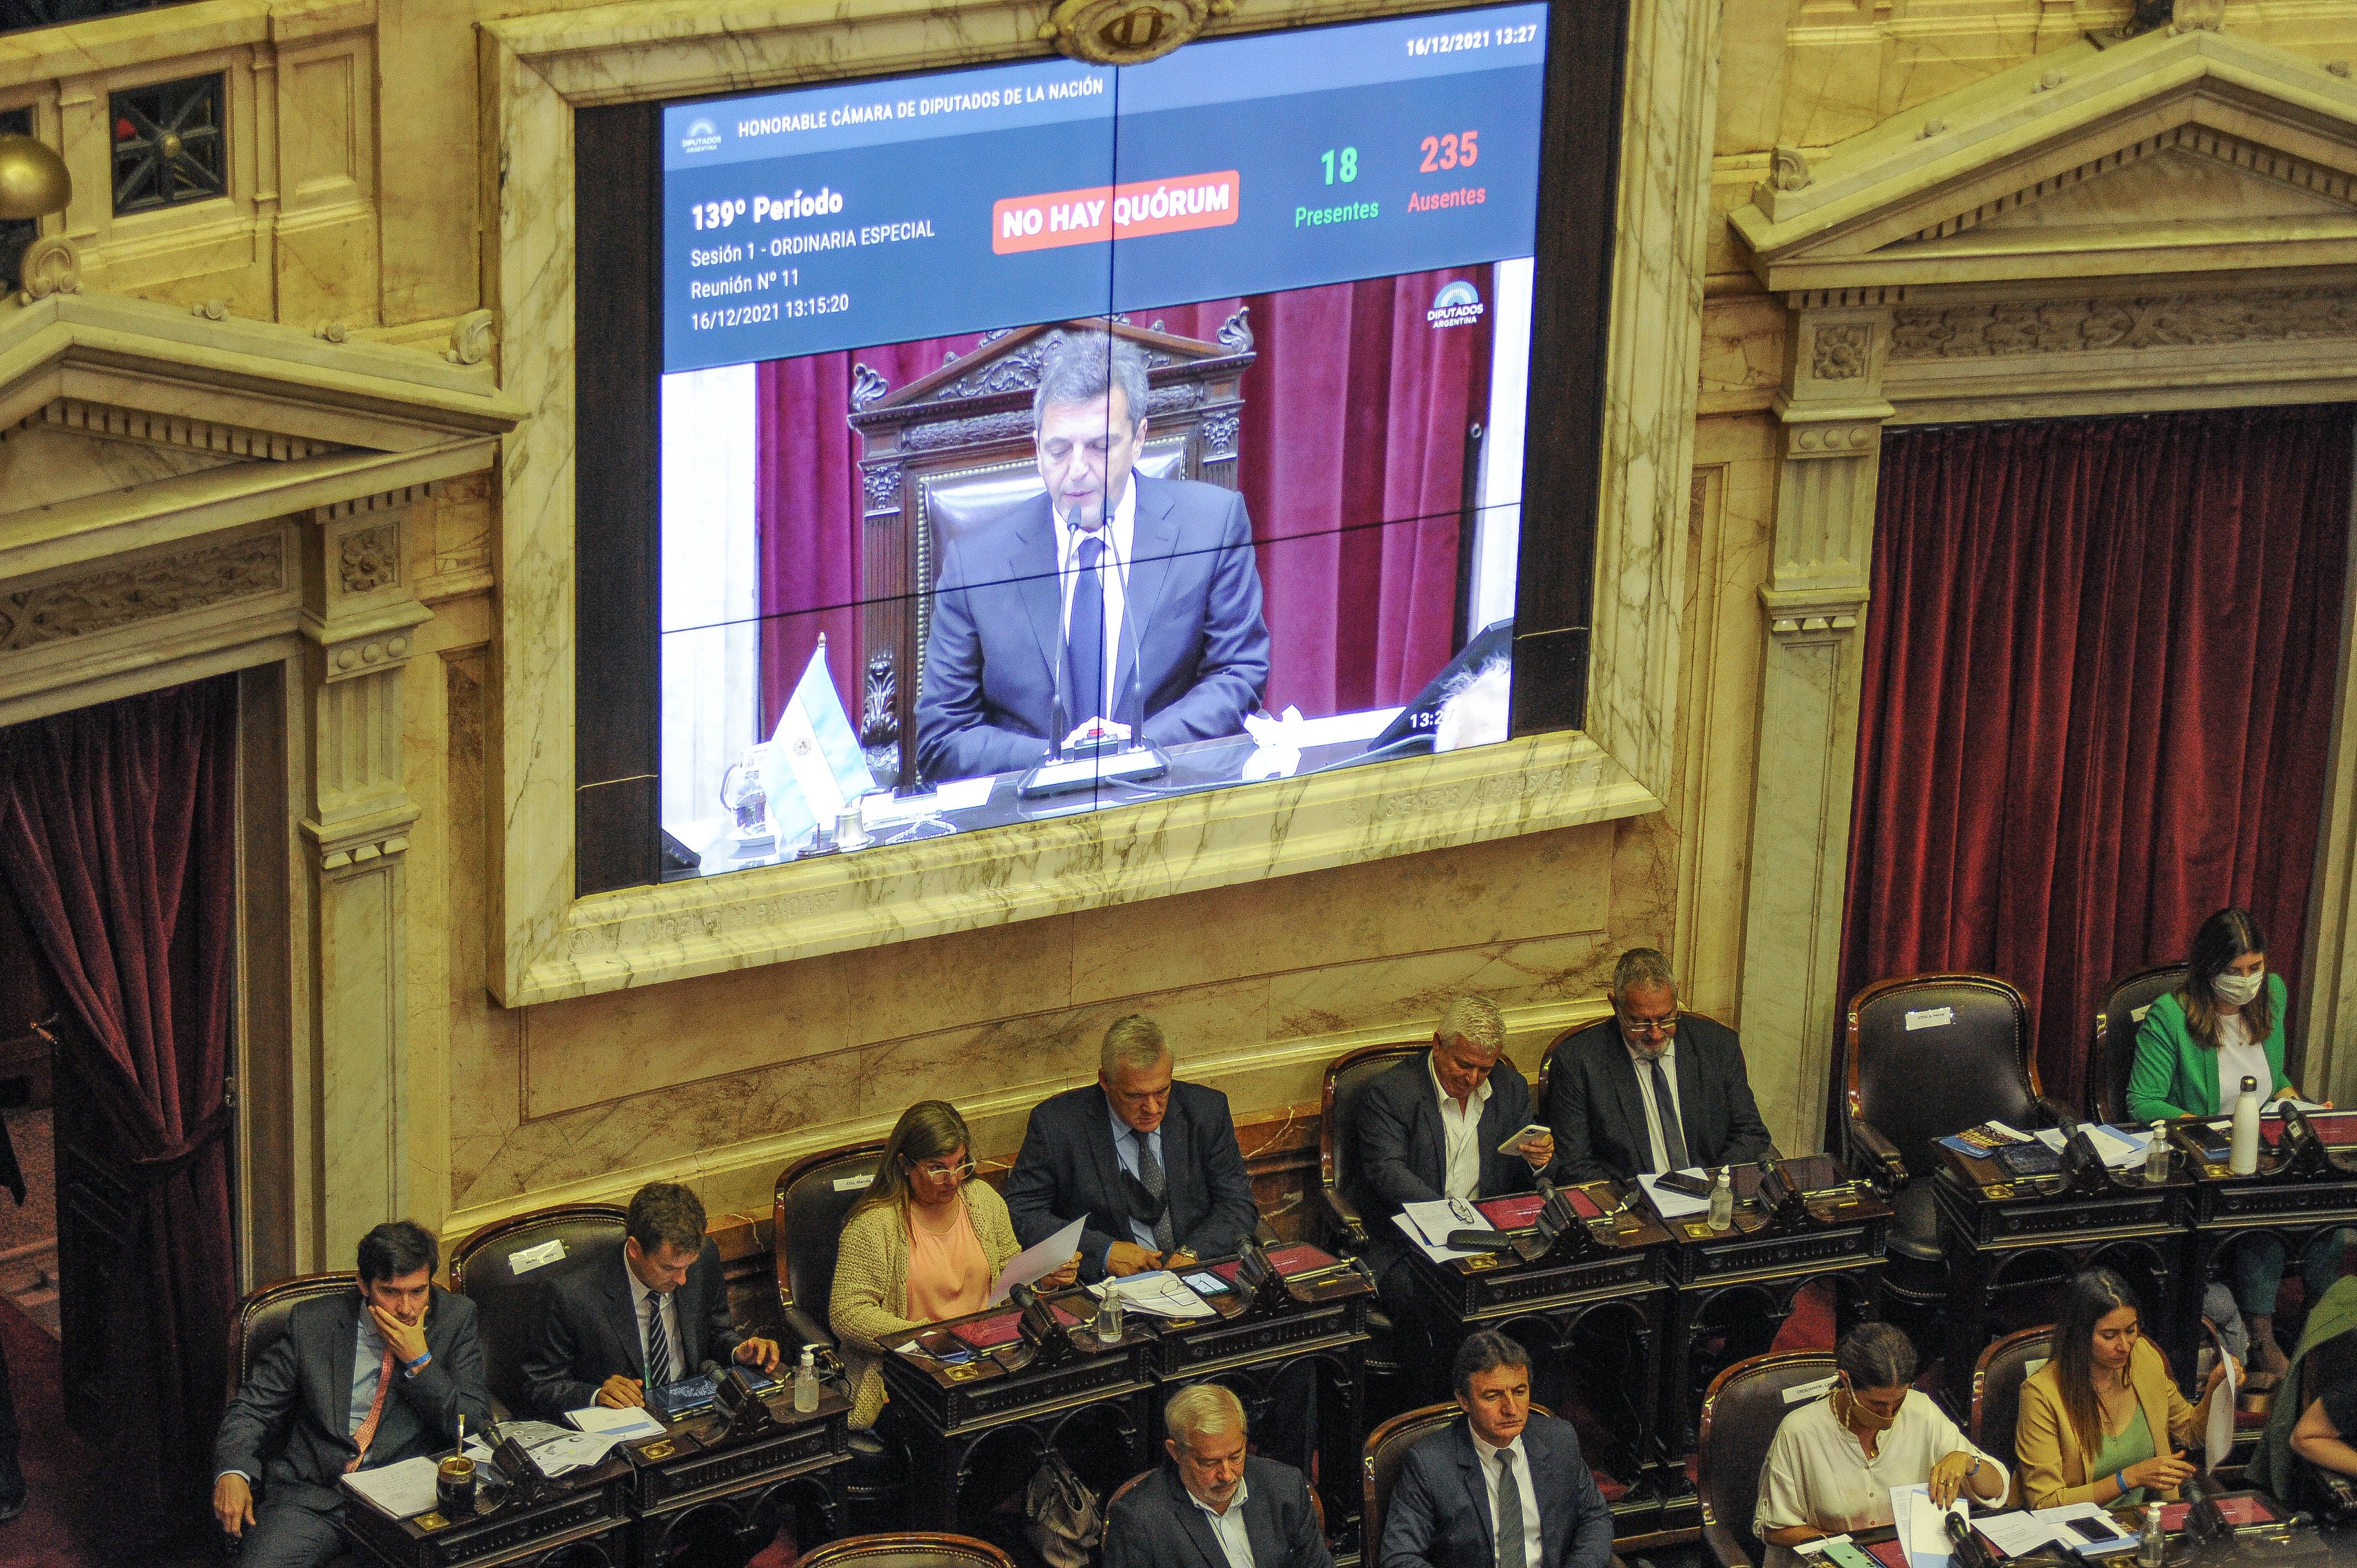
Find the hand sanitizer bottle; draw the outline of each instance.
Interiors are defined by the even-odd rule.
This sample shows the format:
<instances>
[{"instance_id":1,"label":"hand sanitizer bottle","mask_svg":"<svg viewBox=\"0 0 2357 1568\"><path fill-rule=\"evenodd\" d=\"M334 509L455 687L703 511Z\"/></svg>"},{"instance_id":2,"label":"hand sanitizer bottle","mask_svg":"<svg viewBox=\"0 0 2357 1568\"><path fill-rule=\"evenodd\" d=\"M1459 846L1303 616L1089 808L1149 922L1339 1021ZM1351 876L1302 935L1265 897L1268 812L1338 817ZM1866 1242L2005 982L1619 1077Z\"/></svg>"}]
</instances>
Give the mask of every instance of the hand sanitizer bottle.
<instances>
[{"instance_id":1,"label":"hand sanitizer bottle","mask_svg":"<svg viewBox=\"0 0 2357 1568\"><path fill-rule=\"evenodd\" d=\"M2136 1553L2137 1568L2161 1568L2165 1554L2165 1540L2162 1525L2162 1509L2157 1504L2145 1507L2143 1523Z\"/></svg>"},{"instance_id":2,"label":"hand sanitizer bottle","mask_svg":"<svg viewBox=\"0 0 2357 1568\"><path fill-rule=\"evenodd\" d=\"M802 1349L793 1384L793 1405L797 1412L806 1413L816 1411L820 1402L820 1384L814 1360L814 1348L806 1346Z\"/></svg>"},{"instance_id":3,"label":"hand sanitizer bottle","mask_svg":"<svg viewBox=\"0 0 2357 1568\"><path fill-rule=\"evenodd\" d=\"M1722 1165L1713 1187L1709 1201L1708 1226L1714 1232L1723 1232L1732 1228L1734 1201L1731 1184L1731 1167Z\"/></svg>"},{"instance_id":4,"label":"hand sanitizer bottle","mask_svg":"<svg viewBox=\"0 0 2357 1568\"><path fill-rule=\"evenodd\" d=\"M2259 1146L2260 1099L2255 1077L2244 1076L2233 1110L2230 1154L2230 1172L2236 1176L2252 1176L2257 1169Z\"/></svg>"},{"instance_id":5,"label":"hand sanitizer bottle","mask_svg":"<svg viewBox=\"0 0 2357 1568\"><path fill-rule=\"evenodd\" d=\"M2165 1184L2170 1177L2170 1153L2166 1135L2166 1129L2163 1121L2157 1120L2151 1123L2144 1170L2146 1182L2155 1185Z\"/></svg>"}]
</instances>

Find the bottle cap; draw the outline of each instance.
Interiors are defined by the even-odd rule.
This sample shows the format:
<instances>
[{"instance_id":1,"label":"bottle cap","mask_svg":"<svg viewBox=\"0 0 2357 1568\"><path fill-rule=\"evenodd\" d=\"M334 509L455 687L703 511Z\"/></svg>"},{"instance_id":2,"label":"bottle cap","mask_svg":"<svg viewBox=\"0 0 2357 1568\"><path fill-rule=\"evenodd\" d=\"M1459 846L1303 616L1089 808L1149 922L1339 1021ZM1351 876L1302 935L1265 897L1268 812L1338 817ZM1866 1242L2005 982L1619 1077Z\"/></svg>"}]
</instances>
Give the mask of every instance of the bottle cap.
<instances>
[{"instance_id":1,"label":"bottle cap","mask_svg":"<svg viewBox=\"0 0 2357 1568\"><path fill-rule=\"evenodd\" d=\"M2244 1092L2255 1092L2257 1089L2257 1083L2255 1078L2252 1076L2244 1076L2242 1081L2241 1090Z\"/></svg>"}]
</instances>

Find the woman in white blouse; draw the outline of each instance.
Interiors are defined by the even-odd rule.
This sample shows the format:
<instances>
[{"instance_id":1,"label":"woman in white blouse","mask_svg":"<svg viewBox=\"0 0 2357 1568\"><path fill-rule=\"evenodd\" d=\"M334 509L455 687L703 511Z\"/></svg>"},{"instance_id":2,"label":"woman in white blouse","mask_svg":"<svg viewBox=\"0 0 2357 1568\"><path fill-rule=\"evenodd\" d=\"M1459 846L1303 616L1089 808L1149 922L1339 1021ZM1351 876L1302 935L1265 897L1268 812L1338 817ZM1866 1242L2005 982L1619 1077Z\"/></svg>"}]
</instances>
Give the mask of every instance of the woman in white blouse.
<instances>
[{"instance_id":1,"label":"woman in white blouse","mask_svg":"<svg viewBox=\"0 0 2357 1568\"><path fill-rule=\"evenodd\" d=\"M1754 1530L1769 1545L1765 1568L1793 1568L1800 1559L1792 1548L1824 1535L1891 1526L1890 1488L1927 1483L1933 1501L1943 1508L1964 1491L1983 1506L2001 1505L2010 1493L2010 1477L2004 1464L1978 1451L1929 1397L1911 1391L1917 1355L1904 1334L1888 1324L1867 1323L1847 1334L1835 1349L1836 1378L1828 1394L1787 1414L1771 1443L1760 1479Z\"/></svg>"}]
</instances>

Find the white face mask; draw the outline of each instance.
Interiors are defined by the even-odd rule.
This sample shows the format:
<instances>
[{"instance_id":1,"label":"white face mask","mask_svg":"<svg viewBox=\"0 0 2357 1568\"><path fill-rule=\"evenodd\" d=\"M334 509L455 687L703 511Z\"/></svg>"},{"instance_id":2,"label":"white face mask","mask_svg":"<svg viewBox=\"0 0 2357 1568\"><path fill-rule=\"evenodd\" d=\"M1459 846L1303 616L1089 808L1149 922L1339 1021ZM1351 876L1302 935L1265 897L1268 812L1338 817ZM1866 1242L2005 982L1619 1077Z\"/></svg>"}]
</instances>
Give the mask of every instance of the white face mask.
<instances>
[{"instance_id":1,"label":"white face mask","mask_svg":"<svg viewBox=\"0 0 2357 1568\"><path fill-rule=\"evenodd\" d=\"M2247 976L2223 972L2212 982L2213 992L2221 1004L2238 1008L2253 1002L2259 994L2265 980L2265 968Z\"/></svg>"}]
</instances>

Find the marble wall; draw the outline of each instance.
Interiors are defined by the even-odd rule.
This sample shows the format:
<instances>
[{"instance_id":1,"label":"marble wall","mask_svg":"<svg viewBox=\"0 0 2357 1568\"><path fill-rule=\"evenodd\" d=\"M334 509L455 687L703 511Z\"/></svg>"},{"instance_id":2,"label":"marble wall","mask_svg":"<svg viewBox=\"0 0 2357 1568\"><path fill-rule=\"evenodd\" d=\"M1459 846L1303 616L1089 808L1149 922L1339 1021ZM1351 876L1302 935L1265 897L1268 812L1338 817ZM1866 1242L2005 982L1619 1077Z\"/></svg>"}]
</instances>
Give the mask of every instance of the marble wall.
<instances>
[{"instance_id":1,"label":"marble wall","mask_svg":"<svg viewBox=\"0 0 2357 1568\"><path fill-rule=\"evenodd\" d=\"M365 988L400 1001L407 1039L372 1098L405 1107L401 1152L384 1178L396 1204L454 1236L498 1214L571 1197L612 1197L658 1175L697 1184L716 1213L765 1211L773 1172L802 1150L877 1133L912 1099L952 1097L974 1117L985 1157L1010 1154L1029 1103L1091 1073L1096 1036L1123 1012L1152 1011L1172 1034L1187 1072L1226 1088L1243 1114L1313 1114L1322 1065L1353 1045L1417 1036L1450 995L1478 989L1504 1005L1524 1068L1562 1028L1597 1015L1613 955L1638 941L1670 949L1693 1006L1740 1024L1750 1004L1803 985L1798 959L1750 929L1756 866L1822 872L1827 844L1756 841L1761 752L1787 742L1761 695L1770 650L1762 607L1778 534L1790 303L1760 289L1727 229L1783 145L1812 151L2123 19L2127 0L1652 0L1638 41L1690 104L1709 105L1712 58L1717 94L1698 130L1666 114L1631 145L1646 200L1683 177L1684 134L1710 156L1701 280L1659 277L1614 369L1618 407L1666 374L1695 382L1698 415L1636 432L1616 450L1611 505L1641 512L1601 642L1665 698L1610 709L1598 735L1633 758L1663 808L1634 816L513 1007L500 1006L504 862L513 816L559 810L563 789L520 798L502 784L519 746L571 747L507 720L518 613L535 637L571 618L554 558L499 581L551 498L533 465L563 464L570 437L510 448L500 470L443 476L405 534L416 601L431 612L399 677L402 784L417 814L406 841L400 984ZM64 220L91 249L89 285L257 321L431 353L434 362L569 374L546 302L500 296L501 200L500 101L511 64L487 39L543 0L197 0L162 13L0 39L0 110L23 105L94 169L89 113L111 81L162 77L188 60L231 62L270 151L238 173L233 222L109 227L86 203ZM83 465L45 435L0 448L0 471L57 500L93 486L166 484L199 459L136 446ZM2227 28L2329 64L2357 51L2357 0L2229 0ZM1823 1094L1823 1041L1756 1048L1754 1083L1786 1149L1815 1147ZM673 32L701 25L680 0L584 8L582 38L632 35L651 73L675 69ZM1015 13L999 3L964 36L957 14L972 6L909 7L908 47L996 50ZM333 1194L310 1197L290 1255L317 1267L346 1248ZM313 1059L331 1056L348 993L330 961L308 1003ZM634 89L576 60L565 91L611 100ZM1657 252L1675 252L1668 200L1641 213ZM334 1148L369 1133L328 1114L313 1143ZM826 28L797 15L803 49L826 54ZM1699 354L1643 349L1695 328ZM168 681L178 651L158 646L146 679Z\"/></svg>"}]
</instances>

